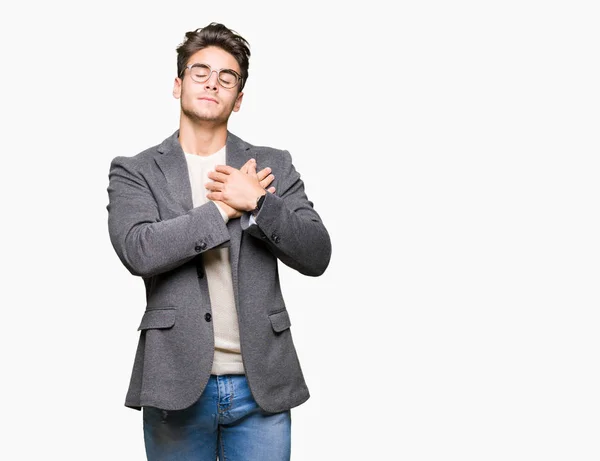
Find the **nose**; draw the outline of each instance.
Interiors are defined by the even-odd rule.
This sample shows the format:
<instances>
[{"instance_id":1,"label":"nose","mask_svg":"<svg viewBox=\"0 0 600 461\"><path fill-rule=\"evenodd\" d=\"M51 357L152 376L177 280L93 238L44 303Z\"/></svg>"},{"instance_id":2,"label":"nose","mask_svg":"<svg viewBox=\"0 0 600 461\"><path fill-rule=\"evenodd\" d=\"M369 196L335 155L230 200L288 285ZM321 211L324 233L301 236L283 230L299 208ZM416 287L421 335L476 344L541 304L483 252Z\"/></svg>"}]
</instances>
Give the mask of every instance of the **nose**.
<instances>
[{"instance_id":1,"label":"nose","mask_svg":"<svg viewBox=\"0 0 600 461\"><path fill-rule=\"evenodd\" d=\"M210 75L208 79L205 83L205 88L208 89L217 90L218 88L218 73L216 70L212 70Z\"/></svg>"}]
</instances>

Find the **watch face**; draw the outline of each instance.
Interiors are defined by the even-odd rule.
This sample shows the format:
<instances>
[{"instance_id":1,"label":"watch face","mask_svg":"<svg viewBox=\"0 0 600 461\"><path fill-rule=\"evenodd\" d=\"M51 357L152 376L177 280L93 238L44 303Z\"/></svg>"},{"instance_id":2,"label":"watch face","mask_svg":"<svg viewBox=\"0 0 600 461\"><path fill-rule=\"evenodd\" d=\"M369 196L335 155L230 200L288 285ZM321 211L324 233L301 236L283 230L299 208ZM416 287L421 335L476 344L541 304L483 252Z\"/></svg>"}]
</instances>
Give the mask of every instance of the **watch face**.
<instances>
[{"instance_id":1,"label":"watch face","mask_svg":"<svg viewBox=\"0 0 600 461\"><path fill-rule=\"evenodd\" d=\"M253 214L256 215L260 209L264 201L266 195L267 194L263 195L257 200L257 204L254 210L253 209Z\"/></svg>"}]
</instances>

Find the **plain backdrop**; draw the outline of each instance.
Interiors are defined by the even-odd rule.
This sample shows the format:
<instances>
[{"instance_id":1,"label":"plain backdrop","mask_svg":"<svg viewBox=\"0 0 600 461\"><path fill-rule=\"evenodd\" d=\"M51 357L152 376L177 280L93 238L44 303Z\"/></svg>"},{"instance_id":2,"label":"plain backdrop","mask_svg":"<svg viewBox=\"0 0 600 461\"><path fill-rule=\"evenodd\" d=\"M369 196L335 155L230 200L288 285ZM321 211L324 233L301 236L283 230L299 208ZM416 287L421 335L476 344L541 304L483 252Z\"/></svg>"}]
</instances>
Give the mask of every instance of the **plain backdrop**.
<instances>
[{"instance_id":1,"label":"plain backdrop","mask_svg":"<svg viewBox=\"0 0 600 461\"><path fill-rule=\"evenodd\" d=\"M553 1L285 2L58 2L4 2L0 12L2 259L1 388L2 427L1 460L144 460L141 413L123 407L145 302L142 280L128 274L112 249L107 232L108 170L113 156L130 156L159 143L179 127L179 102L170 95L176 71L176 49L187 31L218 21L242 34L251 44L250 74L241 111L231 116L229 129L250 143L290 150L309 197L331 233L333 260L324 276L310 279L281 265L282 282L296 346L312 398L292 411L292 460L515 461L600 460L599 292L599 207L600 37L596 1Z\"/></svg>"}]
</instances>

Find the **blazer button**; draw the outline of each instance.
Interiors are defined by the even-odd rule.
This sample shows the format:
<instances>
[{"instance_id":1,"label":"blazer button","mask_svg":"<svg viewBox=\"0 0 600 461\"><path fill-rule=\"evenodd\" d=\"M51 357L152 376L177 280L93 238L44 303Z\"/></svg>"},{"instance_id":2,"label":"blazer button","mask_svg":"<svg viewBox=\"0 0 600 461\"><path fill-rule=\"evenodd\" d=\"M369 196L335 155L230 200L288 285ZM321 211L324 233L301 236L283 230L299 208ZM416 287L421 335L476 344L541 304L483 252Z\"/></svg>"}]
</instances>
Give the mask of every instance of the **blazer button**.
<instances>
[{"instance_id":1,"label":"blazer button","mask_svg":"<svg viewBox=\"0 0 600 461\"><path fill-rule=\"evenodd\" d=\"M207 322L210 322L212 318L212 315L210 313L206 313L204 317Z\"/></svg>"},{"instance_id":2,"label":"blazer button","mask_svg":"<svg viewBox=\"0 0 600 461\"><path fill-rule=\"evenodd\" d=\"M275 243L279 243L280 242L280 238L277 234L273 233L271 236L271 238Z\"/></svg>"},{"instance_id":3,"label":"blazer button","mask_svg":"<svg viewBox=\"0 0 600 461\"><path fill-rule=\"evenodd\" d=\"M206 249L207 245L205 242L200 242L199 244L194 247L195 251L199 253L204 250Z\"/></svg>"}]
</instances>

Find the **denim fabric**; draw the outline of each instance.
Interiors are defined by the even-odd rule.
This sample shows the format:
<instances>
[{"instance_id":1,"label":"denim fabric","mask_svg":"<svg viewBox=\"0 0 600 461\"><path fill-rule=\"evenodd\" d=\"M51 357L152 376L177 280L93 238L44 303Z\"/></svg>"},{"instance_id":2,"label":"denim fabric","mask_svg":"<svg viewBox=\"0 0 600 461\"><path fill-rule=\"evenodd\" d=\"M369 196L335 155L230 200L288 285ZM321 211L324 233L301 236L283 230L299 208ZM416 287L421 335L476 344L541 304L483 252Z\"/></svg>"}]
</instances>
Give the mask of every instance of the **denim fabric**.
<instances>
[{"instance_id":1,"label":"denim fabric","mask_svg":"<svg viewBox=\"0 0 600 461\"><path fill-rule=\"evenodd\" d=\"M279 413L267 413L258 406L251 394L245 375L211 375L205 390L197 402L185 410L167 411L152 407L143 407L144 435L146 451L148 461L240 461L289 461L291 449L291 414L290 410Z\"/></svg>"}]
</instances>

